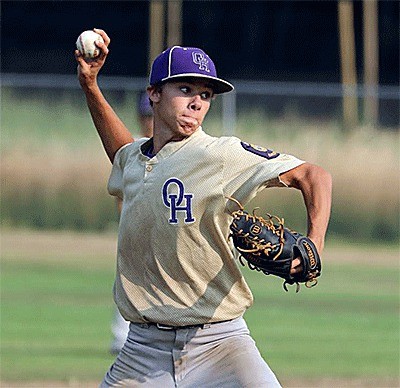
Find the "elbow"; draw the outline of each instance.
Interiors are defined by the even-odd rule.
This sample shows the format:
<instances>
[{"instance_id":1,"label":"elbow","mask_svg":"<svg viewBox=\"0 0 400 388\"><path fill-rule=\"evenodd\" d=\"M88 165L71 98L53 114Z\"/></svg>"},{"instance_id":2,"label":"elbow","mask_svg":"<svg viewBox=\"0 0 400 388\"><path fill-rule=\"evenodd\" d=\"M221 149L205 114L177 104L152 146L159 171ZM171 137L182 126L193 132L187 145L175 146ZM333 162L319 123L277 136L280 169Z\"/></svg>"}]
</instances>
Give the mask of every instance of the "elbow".
<instances>
[{"instance_id":1,"label":"elbow","mask_svg":"<svg viewBox=\"0 0 400 388\"><path fill-rule=\"evenodd\" d=\"M331 193L332 191L333 180L331 174L323 168L319 166L309 163L305 163L302 167L297 176L295 180L294 188L295 187L301 190L305 189L310 186L314 187L318 186L323 187L325 192Z\"/></svg>"},{"instance_id":2,"label":"elbow","mask_svg":"<svg viewBox=\"0 0 400 388\"><path fill-rule=\"evenodd\" d=\"M332 192L332 177L330 173L323 168L319 166L309 163L305 163L291 170L286 173L281 175L281 181L289 187L292 187L303 191L310 187L316 187L314 186L324 187L327 192Z\"/></svg>"},{"instance_id":3,"label":"elbow","mask_svg":"<svg viewBox=\"0 0 400 388\"><path fill-rule=\"evenodd\" d=\"M332 190L333 182L332 175L326 170L319 166L312 165L309 171L301 185L301 190L303 193L303 195L308 195L312 192L315 193L311 195L319 195L323 197L327 203L331 203L332 199Z\"/></svg>"},{"instance_id":4,"label":"elbow","mask_svg":"<svg viewBox=\"0 0 400 388\"><path fill-rule=\"evenodd\" d=\"M321 167L313 165L312 172L313 178L310 178L324 185L330 191L332 191L332 187L333 183L332 175L327 171Z\"/></svg>"}]
</instances>

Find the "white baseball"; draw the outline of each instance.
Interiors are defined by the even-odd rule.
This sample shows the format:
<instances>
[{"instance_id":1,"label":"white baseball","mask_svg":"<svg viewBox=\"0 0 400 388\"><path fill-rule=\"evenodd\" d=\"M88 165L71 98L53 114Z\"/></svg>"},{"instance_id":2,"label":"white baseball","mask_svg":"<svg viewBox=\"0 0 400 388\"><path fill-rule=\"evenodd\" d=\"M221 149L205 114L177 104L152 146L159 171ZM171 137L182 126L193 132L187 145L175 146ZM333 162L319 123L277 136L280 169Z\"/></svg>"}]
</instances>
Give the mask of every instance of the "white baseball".
<instances>
[{"instance_id":1,"label":"white baseball","mask_svg":"<svg viewBox=\"0 0 400 388\"><path fill-rule=\"evenodd\" d=\"M93 59L99 56L101 52L100 48L94 42L104 42L102 36L92 30L88 30L81 33L76 42L76 46L85 59Z\"/></svg>"}]
</instances>

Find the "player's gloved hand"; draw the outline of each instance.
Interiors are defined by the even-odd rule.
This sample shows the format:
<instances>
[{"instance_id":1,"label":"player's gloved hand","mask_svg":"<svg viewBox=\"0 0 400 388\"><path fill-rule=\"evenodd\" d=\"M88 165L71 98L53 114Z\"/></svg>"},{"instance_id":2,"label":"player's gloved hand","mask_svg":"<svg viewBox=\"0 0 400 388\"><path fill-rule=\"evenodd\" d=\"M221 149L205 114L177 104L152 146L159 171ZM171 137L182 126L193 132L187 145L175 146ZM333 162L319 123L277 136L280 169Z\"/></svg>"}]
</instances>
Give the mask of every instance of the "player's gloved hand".
<instances>
[{"instance_id":1,"label":"player's gloved hand","mask_svg":"<svg viewBox=\"0 0 400 388\"><path fill-rule=\"evenodd\" d=\"M94 85L97 85L97 76L99 72L104 64L107 56L109 52L108 47L110 43L110 39L104 30L95 28L94 31L102 36L104 42L96 42L96 45L102 50L99 56L89 62L86 62L83 56L79 51L80 50L75 50L75 57L78 63L77 71L78 73L78 78L82 88L89 88Z\"/></svg>"},{"instance_id":2,"label":"player's gloved hand","mask_svg":"<svg viewBox=\"0 0 400 388\"><path fill-rule=\"evenodd\" d=\"M299 258L294 258L291 264L290 274L292 275L297 273L301 273L303 269L301 261Z\"/></svg>"},{"instance_id":3,"label":"player's gloved hand","mask_svg":"<svg viewBox=\"0 0 400 388\"><path fill-rule=\"evenodd\" d=\"M301 257L296 257L298 258L294 258L291 264L290 275L294 275L303 273L304 269L303 265L303 261ZM314 244L317 254L318 254L323 251L324 244L324 240L325 239L314 236L311 239L309 235L308 237Z\"/></svg>"},{"instance_id":4,"label":"player's gloved hand","mask_svg":"<svg viewBox=\"0 0 400 388\"><path fill-rule=\"evenodd\" d=\"M306 287L311 288L317 284L317 278L321 273L321 262L317 248L311 239L284 226L284 219L267 214L267 219L257 215L246 212L240 202L233 198L229 198L239 206L238 210L232 212L233 219L230 227L233 244L240 253L239 260L243 265L244 263L241 259L245 260L250 268L260 271L267 275L274 275L285 279L283 286L287 292L287 285L297 284L296 291L297 293L301 283L305 283Z\"/></svg>"}]
</instances>

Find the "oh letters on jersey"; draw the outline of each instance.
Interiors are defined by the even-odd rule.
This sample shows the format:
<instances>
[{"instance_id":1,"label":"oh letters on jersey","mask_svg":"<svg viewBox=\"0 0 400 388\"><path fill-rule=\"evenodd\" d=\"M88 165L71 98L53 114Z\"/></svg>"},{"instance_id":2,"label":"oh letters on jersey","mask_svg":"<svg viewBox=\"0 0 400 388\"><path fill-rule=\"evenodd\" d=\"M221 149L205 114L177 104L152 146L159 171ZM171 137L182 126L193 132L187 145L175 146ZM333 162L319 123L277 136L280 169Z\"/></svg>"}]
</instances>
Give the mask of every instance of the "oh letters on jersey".
<instances>
[{"instance_id":1,"label":"oh letters on jersey","mask_svg":"<svg viewBox=\"0 0 400 388\"><path fill-rule=\"evenodd\" d=\"M269 149L256 145L255 145L248 143L242 141L241 144L244 149L255 154L265 158L268 159L272 159L278 157L280 154Z\"/></svg>"},{"instance_id":2,"label":"oh letters on jersey","mask_svg":"<svg viewBox=\"0 0 400 388\"><path fill-rule=\"evenodd\" d=\"M163 202L166 207L170 209L170 216L169 220L168 220L170 224L178 224L178 212L181 212L185 214L184 223L189 224L195 222L195 219L192 214L192 204L193 194L185 193L185 188L183 182L176 178L169 178L164 184L162 188L162 192Z\"/></svg>"}]
</instances>

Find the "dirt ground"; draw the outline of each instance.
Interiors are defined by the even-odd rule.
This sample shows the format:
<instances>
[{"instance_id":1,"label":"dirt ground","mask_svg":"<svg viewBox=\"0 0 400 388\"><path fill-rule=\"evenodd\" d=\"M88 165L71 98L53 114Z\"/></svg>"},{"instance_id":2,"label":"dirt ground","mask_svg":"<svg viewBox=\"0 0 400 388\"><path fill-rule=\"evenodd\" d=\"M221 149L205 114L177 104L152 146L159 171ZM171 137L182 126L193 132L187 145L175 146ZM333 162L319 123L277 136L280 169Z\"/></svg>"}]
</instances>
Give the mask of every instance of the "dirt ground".
<instances>
[{"instance_id":1,"label":"dirt ground","mask_svg":"<svg viewBox=\"0 0 400 388\"><path fill-rule=\"evenodd\" d=\"M84 255L94 257L107 255L111 257L115 256L117 239L116 234L112 233L86 233L58 231L49 231L45 232L30 230L7 230L2 229L0 233L0 248L2 257L13 257L20 258L36 256L45 259L50 259L55 256L58 258L63 257L71 257Z\"/></svg>"}]
</instances>

